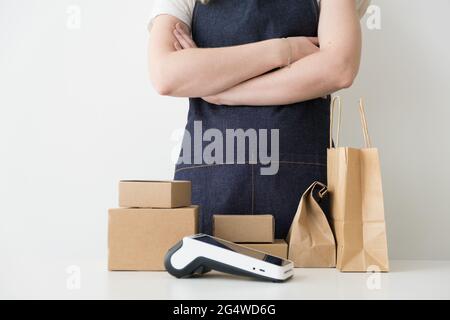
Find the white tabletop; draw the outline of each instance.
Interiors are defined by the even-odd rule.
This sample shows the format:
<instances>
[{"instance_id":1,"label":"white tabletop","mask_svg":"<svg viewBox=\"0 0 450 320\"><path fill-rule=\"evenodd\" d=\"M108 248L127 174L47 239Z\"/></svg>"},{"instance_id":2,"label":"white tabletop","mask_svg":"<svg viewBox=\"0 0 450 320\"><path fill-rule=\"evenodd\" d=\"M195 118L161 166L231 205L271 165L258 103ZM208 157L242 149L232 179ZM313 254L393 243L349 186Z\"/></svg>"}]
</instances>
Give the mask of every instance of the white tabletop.
<instances>
[{"instance_id":1,"label":"white tabletop","mask_svg":"<svg viewBox=\"0 0 450 320\"><path fill-rule=\"evenodd\" d=\"M7 299L25 298L54 299L423 299L450 299L450 261L391 261L391 273L377 275L350 273L341 273L334 269L296 269L294 278L285 283L274 283L236 277L213 272L200 278L190 279L177 279L164 272L107 272L105 261L85 261L73 267L65 262L52 261L47 264L41 263L20 263L16 261L0 266L0 298Z\"/></svg>"}]
</instances>

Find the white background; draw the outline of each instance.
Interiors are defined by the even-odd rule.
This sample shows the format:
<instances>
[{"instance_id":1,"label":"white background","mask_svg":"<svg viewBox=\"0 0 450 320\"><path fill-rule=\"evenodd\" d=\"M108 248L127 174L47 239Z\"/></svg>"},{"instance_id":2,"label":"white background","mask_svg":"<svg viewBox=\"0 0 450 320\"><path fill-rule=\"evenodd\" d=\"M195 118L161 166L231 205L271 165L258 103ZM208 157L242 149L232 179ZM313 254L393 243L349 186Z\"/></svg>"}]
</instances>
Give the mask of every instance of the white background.
<instances>
[{"instance_id":1,"label":"white background","mask_svg":"<svg viewBox=\"0 0 450 320\"><path fill-rule=\"evenodd\" d=\"M187 100L157 96L147 79L146 42L147 37L146 22L153 3L148 0L125 1L121 0L0 0L0 249L2 266L13 268L17 265L33 267L33 262L61 259L75 265L82 259L106 259L107 237L107 208L117 206L117 181L124 178L171 179L173 174L171 153L176 143L170 139L174 130L183 127L187 112ZM382 11L382 30L368 30L363 19L364 40L364 56L360 74L353 88L342 93L345 107L343 141L350 145L361 145L362 141L357 111L357 100L361 95L366 98L369 125L373 141L380 150L381 155L391 258L399 259L450 259L450 208L449 204L450 158L450 104L447 96L450 91L450 46L447 39L450 28L450 2L446 0L376 0ZM81 29L67 28L70 4L81 9Z\"/></svg>"}]
</instances>

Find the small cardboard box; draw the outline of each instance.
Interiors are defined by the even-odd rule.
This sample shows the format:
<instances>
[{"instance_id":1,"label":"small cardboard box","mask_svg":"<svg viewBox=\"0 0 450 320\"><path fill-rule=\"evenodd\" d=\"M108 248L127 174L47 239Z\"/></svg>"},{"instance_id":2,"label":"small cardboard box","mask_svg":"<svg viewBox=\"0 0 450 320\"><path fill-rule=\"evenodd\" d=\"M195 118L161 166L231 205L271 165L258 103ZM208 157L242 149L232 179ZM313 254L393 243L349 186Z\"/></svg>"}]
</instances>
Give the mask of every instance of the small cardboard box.
<instances>
[{"instance_id":1,"label":"small cardboard box","mask_svg":"<svg viewBox=\"0 0 450 320\"><path fill-rule=\"evenodd\" d=\"M286 241L282 239L277 239L272 243L241 243L241 245L267 253L267 254L279 257L286 259L288 258L288 245Z\"/></svg>"},{"instance_id":2,"label":"small cardboard box","mask_svg":"<svg viewBox=\"0 0 450 320\"><path fill-rule=\"evenodd\" d=\"M150 181L128 180L123 180L119 182L119 207L154 208L172 208L190 206L191 204L191 181Z\"/></svg>"},{"instance_id":3,"label":"small cardboard box","mask_svg":"<svg viewBox=\"0 0 450 320\"><path fill-rule=\"evenodd\" d=\"M191 206L191 207L168 209L145 209L129 208L109 209L109 216L108 245L109 249L108 258L109 259L108 266L109 270L126 271L158 271L165 270L164 265L164 256L169 249L184 237L198 233L198 206Z\"/></svg>"},{"instance_id":4,"label":"small cardboard box","mask_svg":"<svg viewBox=\"0 0 450 320\"><path fill-rule=\"evenodd\" d=\"M214 215L213 220L213 235L219 238L238 243L273 243L274 239L274 219L272 215L261 215Z\"/></svg>"}]
</instances>

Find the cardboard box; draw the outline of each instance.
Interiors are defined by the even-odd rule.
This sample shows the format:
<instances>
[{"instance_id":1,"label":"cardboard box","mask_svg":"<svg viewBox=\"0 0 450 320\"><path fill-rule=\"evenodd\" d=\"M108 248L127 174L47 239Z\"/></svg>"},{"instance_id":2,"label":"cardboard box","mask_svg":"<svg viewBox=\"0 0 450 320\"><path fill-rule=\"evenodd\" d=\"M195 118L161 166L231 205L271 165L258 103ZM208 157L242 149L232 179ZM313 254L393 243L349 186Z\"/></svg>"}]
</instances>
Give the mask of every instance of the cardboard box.
<instances>
[{"instance_id":1,"label":"cardboard box","mask_svg":"<svg viewBox=\"0 0 450 320\"><path fill-rule=\"evenodd\" d=\"M219 238L238 243L273 243L274 239L274 219L272 215L214 215L213 220L213 235Z\"/></svg>"},{"instance_id":2,"label":"cardboard box","mask_svg":"<svg viewBox=\"0 0 450 320\"><path fill-rule=\"evenodd\" d=\"M267 253L267 254L279 257L286 259L288 258L288 245L286 241L282 239L277 239L272 243L241 243L241 245Z\"/></svg>"},{"instance_id":3,"label":"cardboard box","mask_svg":"<svg viewBox=\"0 0 450 320\"><path fill-rule=\"evenodd\" d=\"M125 207L148 208L172 208L190 206L191 204L191 181L149 181L127 180L123 180L119 182L119 207Z\"/></svg>"},{"instance_id":4,"label":"cardboard box","mask_svg":"<svg viewBox=\"0 0 450 320\"><path fill-rule=\"evenodd\" d=\"M198 206L190 206L192 207L169 209L152 209L122 208L109 210L109 228L108 233L109 261L108 265L110 270L133 271L156 271L165 270L164 265L164 256L169 249L184 237L198 233Z\"/></svg>"}]
</instances>

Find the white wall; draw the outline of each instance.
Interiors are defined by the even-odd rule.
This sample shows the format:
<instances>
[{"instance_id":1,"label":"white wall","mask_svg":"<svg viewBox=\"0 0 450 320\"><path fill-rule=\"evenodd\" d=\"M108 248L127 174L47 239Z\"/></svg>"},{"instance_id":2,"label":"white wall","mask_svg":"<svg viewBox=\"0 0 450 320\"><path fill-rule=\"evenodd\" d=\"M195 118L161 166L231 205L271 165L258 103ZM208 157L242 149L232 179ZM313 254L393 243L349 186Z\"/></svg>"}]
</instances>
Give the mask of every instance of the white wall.
<instances>
[{"instance_id":1,"label":"white wall","mask_svg":"<svg viewBox=\"0 0 450 320\"><path fill-rule=\"evenodd\" d=\"M56 257L77 262L79 258L106 258L107 208L117 206L117 181L122 178L170 179L173 175L171 134L175 129L183 127L187 111L186 100L160 97L149 87L146 70L146 19L153 3L148 0L123 1L117 0L0 0L0 250L3 261L12 266L19 260L25 261L32 256L42 259ZM446 40L449 23L450 2L446 0L425 1L415 0L373 0L382 10L382 29L371 31L364 27L365 39L364 59L360 75L353 88L343 93L345 104L343 140L350 144L361 145L361 134L355 102L360 95L366 96L368 118L373 141L381 149L391 258L426 259L450 259L450 209L448 204L450 169L449 127L450 107L446 94L450 91L450 46ZM67 7L74 4L81 9L81 29L67 28Z\"/></svg>"},{"instance_id":2,"label":"white wall","mask_svg":"<svg viewBox=\"0 0 450 320\"><path fill-rule=\"evenodd\" d=\"M373 3L380 6L382 17L381 31L365 31L363 63L359 77L353 88L344 94L345 100L349 103L344 120L345 140L360 144L360 130L356 108L350 104L361 95L366 97L369 126L374 143L380 148L384 182L384 189L391 255L396 258L450 259L450 205L449 201L450 189L450 140L450 101L448 97L450 90L450 45L448 41L450 1L446 0L423 1L417 0L374 0Z\"/></svg>"}]
</instances>

